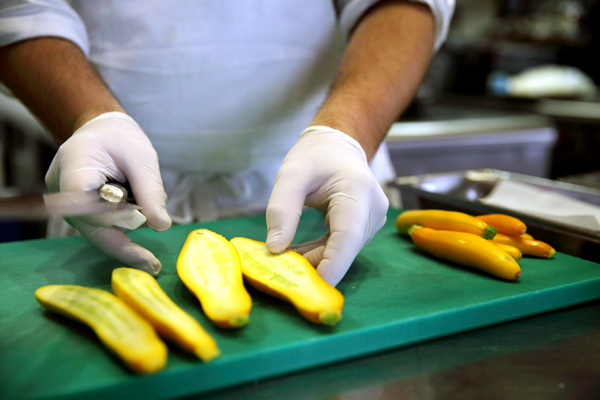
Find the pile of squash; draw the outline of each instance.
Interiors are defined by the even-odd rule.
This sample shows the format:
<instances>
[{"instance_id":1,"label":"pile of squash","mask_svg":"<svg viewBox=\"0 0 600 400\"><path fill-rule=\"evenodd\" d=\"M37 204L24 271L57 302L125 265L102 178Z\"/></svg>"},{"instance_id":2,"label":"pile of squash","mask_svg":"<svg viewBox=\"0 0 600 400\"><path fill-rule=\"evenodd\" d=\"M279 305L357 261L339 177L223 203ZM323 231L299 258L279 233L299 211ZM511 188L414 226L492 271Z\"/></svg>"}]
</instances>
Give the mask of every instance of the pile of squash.
<instances>
[{"instance_id":1,"label":"pile of squash","mask_svg":"<svg viewBox=\"0 0 600 400\"><path fill-rule=\"evenodd\" d=\"M505 214L492 214L473 216L461 212L438 210L409 210L401 213L396 220L396 227L399 233L408 234L419 249L439 258L485 271L495 276L508 280L515 280L521 277L521 269L518 262L524 254L544 258L552 258L556 252L553 247L542 241L536 240L530 235L526 233L526 225L521 220Z\"/></svg>"}]
</instances>

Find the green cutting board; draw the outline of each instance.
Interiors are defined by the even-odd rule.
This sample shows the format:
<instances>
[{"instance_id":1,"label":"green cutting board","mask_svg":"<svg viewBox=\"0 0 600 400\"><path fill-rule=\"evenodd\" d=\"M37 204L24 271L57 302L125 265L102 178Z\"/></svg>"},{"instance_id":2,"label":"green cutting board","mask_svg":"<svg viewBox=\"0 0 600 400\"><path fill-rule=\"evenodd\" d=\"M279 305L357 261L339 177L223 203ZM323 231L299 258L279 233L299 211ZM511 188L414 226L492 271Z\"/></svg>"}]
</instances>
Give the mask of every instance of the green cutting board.
<instances>
[{"instance_id":1,"label":"green cutting board","mask_svg":"<svg viewBox=\"0 0 600 400\"><path fill-rule=\"evenodd\" d=\"M218 341L223 356L206 365L171 345L167 369L152 376L135 376L102 346L91 330L84 326L43 310L35 301L34 290L41 286L51 284L76 284L110 290L111 269L119 266L88 245L80 238L66 238L7 243L0 247L0 398L122 398L146 400L181 397L316 366L483 326L497 323L600 298L600 265L559 253L552 260L526 259L521 260L522 276L518 282L507 282L477 271L435 259L416 250L412 243L395 232L394 221L400 211L391 209L386 225L362 251L338 287L346 299L342 321L335 327L316 326L306 321L289 305L252 290L253 306L250 325L238 330L224 330L214 327L203 315L197 301L181 283L176 273L176 259L188 233L201 227L213 230L228 238L242 236L265 241L266 231L264 216L174 227L162 234L143 229L129 234L134 240L152 251L162 262L163 268L157 280L166 293L200 322ZM312 211L303 216L295 242L318 238L324 233L322 218Z\"/></svg>"}]
</instances>

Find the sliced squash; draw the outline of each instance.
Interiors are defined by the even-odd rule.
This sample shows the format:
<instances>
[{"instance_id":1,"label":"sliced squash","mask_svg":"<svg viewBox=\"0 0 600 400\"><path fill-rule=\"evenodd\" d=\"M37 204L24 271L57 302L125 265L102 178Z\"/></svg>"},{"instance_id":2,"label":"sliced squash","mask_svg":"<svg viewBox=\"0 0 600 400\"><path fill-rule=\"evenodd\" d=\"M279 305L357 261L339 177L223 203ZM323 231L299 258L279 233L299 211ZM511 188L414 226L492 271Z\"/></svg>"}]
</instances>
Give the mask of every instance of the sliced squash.
<instances>
[{"instance_id":1,"label":"sliced squash","mask_svg":"<svg viewBox=\"0 0 600 400\"><path fill-rule=\"evenodd\" d=\"M244 277L252 286L265 293L291 303L305 318L314 323L331 325L335 325L341 319L344 299L340 292L320 277L313 266L301 255L291 250L287 250L280 254L274 254L268 251L264 243L245 238L238 237L230 240L239 252L242 263L242 270Z\"/></svg>"},{"instance_id":2,"label":"sliced squash","mask_svg":"<svg viewBox=\"0 0 600 400\"><path fill-rule=\"evenodd\" d=\"M167 358L167 347L158 336L152 326L119 298L104 290L73 285L50 285L36 289L35 296L38 302L46 309L85 324L89 326L108 349L115 353L129 367L137 373L146 374L157 372L166 366Z\"/></svg>"},{"instance_id":3,"label":"sliced squash","mask_svg":"<svg viewBox=\"0 0 600 400\"><path fill-rule=\"evenodd\" d=\"M179 276L188 289L198 298L205 314L215 324L224 328L233 328L240 327L248 323L252 304L251 298L244 286L239 256L235 247L225 237L206 229L199 229L191 232L188 236L177 260L177 271Z\"/></svg>"},{"instance_id":4,"label":"sliced squash","mask_svg":"<svg viewBox=\"0 0 600 400\"><path fill-rule=\"evenodd\" d=\"M205 362L212 360L220 354L216 341L202 328L198 322L171 300L161 288L155 278L146 272L130 268L116 268L112 274L112 284L113 292L140 315L153 325L157 332L166 339L172 340L185 349L193 353Z\"/></svg>"}]
</instances>

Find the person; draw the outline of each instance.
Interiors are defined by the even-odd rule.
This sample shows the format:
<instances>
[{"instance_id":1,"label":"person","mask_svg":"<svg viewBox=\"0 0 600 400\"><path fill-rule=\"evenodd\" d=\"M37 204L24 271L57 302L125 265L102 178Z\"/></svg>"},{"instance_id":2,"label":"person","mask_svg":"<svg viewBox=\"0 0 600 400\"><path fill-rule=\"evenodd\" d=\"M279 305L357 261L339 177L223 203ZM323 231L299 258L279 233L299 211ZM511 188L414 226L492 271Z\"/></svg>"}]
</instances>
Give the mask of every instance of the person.
<instances>
[{"instance_id":1,"label":"person","mask_svg":"<svg viewBox=\"0 0 600 400\"><path fill-rule=\"evenodd\" d=\"M129 183L141 211L71 218L67 221L91 244L123 264L157 274L162 264L151 252L132 242L124 232L145 223L157 232L168 230L173 222L181 224L253 213L266 208L268 250L279 254L291 245L304 206L314 207L323 213L328 234L317 240L292 247L310 261L325 280L337 286L361 249L385 223L388 202L380 184L393 173L382 142L388 129L415 94L433 54L445 39L455 0L312 0L298 1L138 0L105 2L48 0L0 2L0 81L36 115L61 144L45 178L51 192L94 189L109 180ZM65 227L51 220L50 233L65 232Z\"/></svg>"}]
</instances>

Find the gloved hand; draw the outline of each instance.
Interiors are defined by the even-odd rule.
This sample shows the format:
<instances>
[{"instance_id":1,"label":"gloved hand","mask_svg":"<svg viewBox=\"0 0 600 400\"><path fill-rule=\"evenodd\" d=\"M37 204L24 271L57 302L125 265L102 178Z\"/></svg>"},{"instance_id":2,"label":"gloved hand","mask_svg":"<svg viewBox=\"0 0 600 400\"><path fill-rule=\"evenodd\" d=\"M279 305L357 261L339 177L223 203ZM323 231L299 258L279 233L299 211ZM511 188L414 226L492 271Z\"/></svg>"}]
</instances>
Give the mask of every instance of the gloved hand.
<instances>
[{"instance_id":1,"label":"gloved hand","mask_svg":"<svg viewBox=\"0 0 600 400\"><path fill-rule=\"evenodd\" d=\"M143 207L141 214L137 211L124 211L69 218L68 222L76 228L87 241L109 256L130 267L140 269L155 275L161 270L161 263L151 252L134 243L119 228L126 230L135 229L145 222L156 231L166 231L171 225L171 220L167 213L165 205L166 197L160 173L157 155L149 140L137 123L128 115L118 112L108 112L100 115L81 126L59 149L51 164L46 176L46 184L50 192L97 189L109 179L130 184L137 204Z\"/></svg>"},{"instance_id":2,"label":"gloved hand","mask_svg":"<svg viewBox=\"0 0 600 400\"><path fill-rule=\"evenodd\" d=\"M323 126L314 126L306 129L296 144L288 153L278 173L267 209L267 225L268 229L267 248L274 253L281 253L289 246L295 234L304 205L316 208L324 215L328 233L318 240L290 247L294 250L304 255L326 281L334 286L338 284L363 246L369 242L385 222L389 203L381 187L369 167L365 153L358 142L342 132Z\"/></svg>"}]
</instances>

